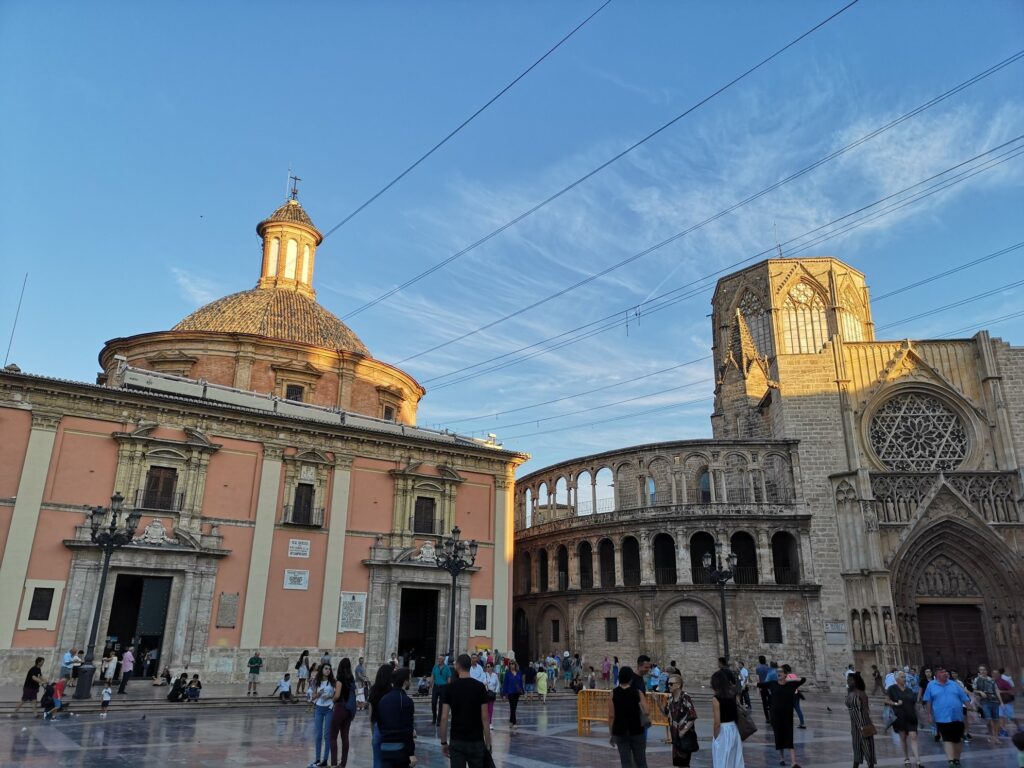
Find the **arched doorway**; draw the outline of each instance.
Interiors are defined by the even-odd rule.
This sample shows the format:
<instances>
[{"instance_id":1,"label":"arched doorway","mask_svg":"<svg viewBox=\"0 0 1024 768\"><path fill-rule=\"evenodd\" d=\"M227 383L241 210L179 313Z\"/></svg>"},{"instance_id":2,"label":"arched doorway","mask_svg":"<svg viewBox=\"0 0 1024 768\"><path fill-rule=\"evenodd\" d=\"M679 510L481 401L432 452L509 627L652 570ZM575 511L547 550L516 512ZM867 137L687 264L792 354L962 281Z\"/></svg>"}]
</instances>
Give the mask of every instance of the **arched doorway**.
<instances>
[{"instance_id":1,"label":"arched doorway","mask_svg":"<svg viewBox=\"0 0 1024 768\"><path fill-rule=\"evenodd\" d=\"M563 591L568 589L569 576L568 553L565 545L560 545L557 550L556 559L556 590Z\"/></svg>"},{"instance_id":2,"label":"arched doorway","mask_svg":"<svg viewBox=\"0 0 1024 768\"><path fill-rule=\"evenodd\" d=\"M579 546L578 555L579 581L581 589L590 589L594 587L593 578L593 560L591 543L587 541L583 541Z\"/></svg>"},{"instance_id":3,"label":"arched doorway","mask_svg":"<svg viewBox=\"0 0 1024 768\"><path fill-rule=\"evenodd\" d=\"M771 541L772 557L776 584L796 584L800 583L799 548L796 538L788 532L780 531L773 535Z\"/></svg>"},{"instance_id":4,"label":"arched doorway","mask_svg":"<svg viewBox=\"0 0 1024 768\"><path fill-rule=\"evenodd\" d=\"M623 581L625 586L639 586L641 581L641 565L638 539L628 535L622 542L622 561Z\"/></svg>"},{"instance_id":5,"label":"arched doorway","mask_svg":"<svg viewBox=\"0 0 1024 768\"><path fill-rule=\"evenodd\" d=\"M698 532L691 537L690 542L691 575L694 584L707 584L711 583L710 573L703 567L703 559L705 552L715 556L715 541L713 536L706 532Z\"/></svg>"},{"instance_id":6,"label":"arched doorway","mask_svg":"<svg viewBox=\"0 0 1024 768\"><path fill-rule=\"evenodd\" d=\"M734 580L737 585L758 585L757 557L756 544L753 538L749 533L741 531L733 534L730 541L732 552L737 556L737 565L735 569Z\"/></svg>"},{"instance_id":7,"label":"arched doorway","mask_svg":"<svg viewBox=\"0 0 1024 768\"><path fill-rule=\"evenodd\" d=\"M902 646L902 657L933 666L939 663L964 675L975 671L979 663L994 668L1019 668L1024 661L1021 620L1024 615L1024 579L1018 559L1004 541L973 515L947 490L935 497L924 517L917 524L918 532L900 548L893 559L893 613L885 614L881 630L885 642Z\"/></svg>"},{"instance_id":8,"label":"arched doorway","mask_svg":"<svg viewBox=\"0 0 1024 768\"><path fill-rule=\"evenodd\" d=\"M612 588L616 587L615 580L614 545L610 539L603 539L599 545L600 586L604 589Z\"/></svg>"},{"instance_id":9,"label":"arched doorway","mask_svg":"<svg viewBox=\"0 0 1024 768\"><path fill-rule=\"evenodd\" d=\"M660 585L673 585L677 583L676 560L675 541L669 534L660 533L653 539L653 555L655 571L655 582Z\"/></svg>"}]
</instances>

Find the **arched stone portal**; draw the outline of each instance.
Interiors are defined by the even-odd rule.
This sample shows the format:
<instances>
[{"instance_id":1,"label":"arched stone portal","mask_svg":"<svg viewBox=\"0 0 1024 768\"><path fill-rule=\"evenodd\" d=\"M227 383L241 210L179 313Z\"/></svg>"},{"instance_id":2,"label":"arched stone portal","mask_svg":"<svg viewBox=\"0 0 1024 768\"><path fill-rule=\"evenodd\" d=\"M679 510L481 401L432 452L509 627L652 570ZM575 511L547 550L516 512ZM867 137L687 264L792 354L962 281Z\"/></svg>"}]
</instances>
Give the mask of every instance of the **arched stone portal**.
<instances>
[{"instance_id":1,"label":"arched stone portal","mask_svg":"<svg viewBox=\"0 0 1024 768\"><path fill-rule=\"evenodd\" d=\"M939 493L920 517L893 559L892 584L895 613L882 616L885 642L901 645L903 659L933 666L941 664L964 675L975 672L978 664L1018 669L1024 660L1020 621L1024 611L1024 581L1016 558L999 536L947 489Z\"/></svg>"}]
</instances>

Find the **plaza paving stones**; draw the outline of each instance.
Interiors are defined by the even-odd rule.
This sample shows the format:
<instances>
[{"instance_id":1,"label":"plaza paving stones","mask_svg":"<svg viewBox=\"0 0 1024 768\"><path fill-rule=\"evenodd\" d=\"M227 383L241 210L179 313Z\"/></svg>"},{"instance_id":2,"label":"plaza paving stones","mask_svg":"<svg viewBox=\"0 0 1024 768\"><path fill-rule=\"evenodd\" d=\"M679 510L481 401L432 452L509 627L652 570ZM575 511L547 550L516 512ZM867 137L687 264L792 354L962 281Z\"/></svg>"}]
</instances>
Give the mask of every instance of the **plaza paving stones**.
<instances>
[{"instance_id":1,"label":"plaza paving stones","mask_svg":"<svg viewBox=\"0 0 1024 768\"><path fill-rule=\"evenodd\" d=\"M305 766L312 760L312 717L304 704L270 708L203 710L202 705L167 705L166 710L149 711L144 719L129 700L118 699L105 720L92 713L46 723L25 714L0 721L0 765L5 768L40 767L122 768L144 766L188 766L198 768L230 766ZM574 767L613 768L618 765L617 752L609 745L604 727L596 726L591 737L576 736L575 702L567 698L543 704L520 705L520 727L513 733L507 726L507 706L500 702L495 710L494 751L496 765L518 768ZM833 711L827 712L824 704L804 704L809 728L796 731L798 754L803 768L848 768L852 765L847 712L838 699L829 701ZM977 729L974 743L964 749L963 768L1012 768L1017 765L1016 752L1007 739L992 747ZM419 738L417 749L420 765L435 768L448 765L439 751L438 740L429 722L429 701L416 697ZM777 768L778 758L759 713L755 713L760 730L744 746L746 765L755 768ZM355 768L372 765L367 715L360 712L352 728L352 750L348 765ZM698 698L700 751L693 757L693 768L710 768L710 705L707 698ZM670 747L662 742L665 730L657 727L651 730L647 761L652 768L671 765ZM876 738L880 766L902 766L902 756L894 737ZM947 766L940 746L922 731L922 758L929 768Z\"/></svg>"}]
</instances>

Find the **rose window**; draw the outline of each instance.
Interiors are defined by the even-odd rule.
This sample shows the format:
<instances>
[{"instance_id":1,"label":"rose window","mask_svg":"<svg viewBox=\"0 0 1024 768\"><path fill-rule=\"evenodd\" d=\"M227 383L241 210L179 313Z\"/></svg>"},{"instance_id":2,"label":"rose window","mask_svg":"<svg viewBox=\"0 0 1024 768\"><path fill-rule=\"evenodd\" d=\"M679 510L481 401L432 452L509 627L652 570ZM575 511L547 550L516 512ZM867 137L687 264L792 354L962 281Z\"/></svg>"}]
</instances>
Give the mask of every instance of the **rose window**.
<instances>
[{"instance_id":1,"label":"rose window","mask_svg":"<svg viewBox=\"0 0 1024 768\"><path fill-rule=\"evenodd\" d=\"M960 417L948 406L935 397L920 393L908 393L891 398L877 410L871 420L869 434L871 446L882 463L894 471L919 471L924 472L949 471L957 469L967 457L969 443L966 430Z\"/></svg>"}]
</instances>

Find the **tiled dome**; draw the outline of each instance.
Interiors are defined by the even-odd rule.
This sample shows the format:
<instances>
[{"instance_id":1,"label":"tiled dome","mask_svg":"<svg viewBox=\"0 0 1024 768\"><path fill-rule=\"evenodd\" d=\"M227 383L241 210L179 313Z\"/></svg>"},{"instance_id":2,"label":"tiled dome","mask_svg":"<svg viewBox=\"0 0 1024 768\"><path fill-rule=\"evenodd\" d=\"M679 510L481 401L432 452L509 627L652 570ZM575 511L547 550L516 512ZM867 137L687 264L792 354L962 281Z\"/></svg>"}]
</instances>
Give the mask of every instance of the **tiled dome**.
<instances>
[{"instance_id":1,"label":"tiled dome","mask_svg":"<svg viewBox=\"0 0 1024 768\"><path fill-rule=\"evenodd\" d=\"M257 288L226 296L202 307L185 318L173 328L178 331L202 331L250 334L370 356L368 349L348 326L309 296L294 290L274 288Z\"/></svg>"},{"instance_id":2,"label":"tiled dome","mask_svg":"<svg viewBox=\"0 0 1024 768\"><path fill-rule=\"evenodd\" d=\"M258 225L258 230L263 224L275 222L288 222L302 224L312 228L316 229L311 219L296 199L289 199Z\"/></svg>"}]
</instances>

